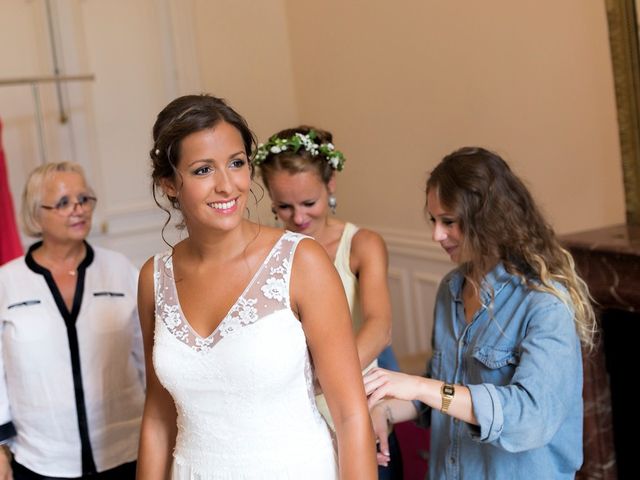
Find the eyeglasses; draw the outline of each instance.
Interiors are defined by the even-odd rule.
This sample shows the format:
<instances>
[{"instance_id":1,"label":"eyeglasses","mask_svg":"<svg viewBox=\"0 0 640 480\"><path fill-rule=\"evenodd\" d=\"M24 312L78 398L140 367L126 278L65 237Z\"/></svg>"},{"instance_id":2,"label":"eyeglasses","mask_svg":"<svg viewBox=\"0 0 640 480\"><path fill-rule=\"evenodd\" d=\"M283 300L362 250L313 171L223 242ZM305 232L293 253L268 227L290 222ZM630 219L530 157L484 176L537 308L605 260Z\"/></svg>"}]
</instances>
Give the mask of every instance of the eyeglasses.
<instances>
[{"instance_id":1,"label":"eyeglasses","mask_svg":"<svg viewBox=\"0 0 640 480\"><path fill-rule=\"evenodd\" d=\"M64 196L53 206L41 205L41 208L49 210L53 210L60 215L65 216L69 216L75 209L76 205L80 207L81 210L90 211L94 209L97 202L97 198L89 195L81 194L76 197L75 203L71 201L70 197Z\"/></svg>"}]
</instances>

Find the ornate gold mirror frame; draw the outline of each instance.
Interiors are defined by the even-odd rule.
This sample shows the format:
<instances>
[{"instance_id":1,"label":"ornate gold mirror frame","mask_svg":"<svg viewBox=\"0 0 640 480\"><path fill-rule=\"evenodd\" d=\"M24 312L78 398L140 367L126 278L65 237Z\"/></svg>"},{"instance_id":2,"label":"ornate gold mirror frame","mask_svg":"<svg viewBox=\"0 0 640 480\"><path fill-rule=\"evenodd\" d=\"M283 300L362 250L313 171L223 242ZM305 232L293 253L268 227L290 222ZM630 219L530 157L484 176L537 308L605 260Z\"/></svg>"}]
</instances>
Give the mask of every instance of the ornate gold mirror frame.
<instances>
[{"instance_id":1,"label":"ornate gold mirror frame","mask_svg":"<svg viewBox=\"0 0 640 480\"><path fill-rule=\"evenodd\" d=\"M637 14L635 0L605 0L606 3L617 107L625 196L627 225L640 225L640 58Z\"/></svg>"}]
</instances>

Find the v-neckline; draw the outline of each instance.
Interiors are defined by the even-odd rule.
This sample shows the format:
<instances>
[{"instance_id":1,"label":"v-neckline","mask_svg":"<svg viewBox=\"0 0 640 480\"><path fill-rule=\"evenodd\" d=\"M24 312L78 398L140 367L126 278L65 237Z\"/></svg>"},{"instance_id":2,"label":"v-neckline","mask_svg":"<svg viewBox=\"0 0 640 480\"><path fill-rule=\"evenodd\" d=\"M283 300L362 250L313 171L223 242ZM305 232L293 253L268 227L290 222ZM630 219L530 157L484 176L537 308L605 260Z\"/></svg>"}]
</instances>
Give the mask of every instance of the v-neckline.
<instances>
[{"instance_id":1,"label":"v-neckline","mask_svg":"<svg viewBox=\"0 0 640 480\"><path fill-rule=\"evenodd\" d=\"M187 327L191 332L196 340L206 344L211 343L212 339L220 329L242 299L254 284L258 277L273 255L287 232L285 231L278 239L271 248L241 293L212 331L208 336L203 336L197 332L188 319L183 311L177 288L175 281L175 276L172 275L170 280L175 293L175 299L178 310L181 317ZM168 264L172 272L174 272L173 263L173 256L169 255Z\"/></svg>"},{"instance_id":2,"label":"v-neckline","mask_svg":"<svg viewBox=\"0 0 640 480\"><path fill-rule=\"evenodd\" d=\"M84 258L77 267L77 276L71 308L66 303L60 289L56 283L50 270L36 262L33 256L33 252L37 249L41 247L43 242L39 241L30 246L25 256L25 263L30 270L38 274L42 275L49 289L60 314L68 328L74 325L78 317L84 295L85 279L86 269L92 264L94 257L94 251L87 241L83 240L86 249L86 253Z\"/></svg>"}]
</instances>

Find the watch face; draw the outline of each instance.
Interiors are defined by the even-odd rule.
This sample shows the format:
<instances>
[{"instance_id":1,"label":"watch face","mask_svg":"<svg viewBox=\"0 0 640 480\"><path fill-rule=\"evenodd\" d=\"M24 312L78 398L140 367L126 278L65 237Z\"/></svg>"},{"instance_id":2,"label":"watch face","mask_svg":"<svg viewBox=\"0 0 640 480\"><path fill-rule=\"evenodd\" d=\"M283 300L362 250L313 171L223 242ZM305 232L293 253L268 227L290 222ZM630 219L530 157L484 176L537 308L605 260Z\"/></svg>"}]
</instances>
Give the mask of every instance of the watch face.
<instances>
[{"instance_id":1,"label":"watch face","mask_svg":"<svg viewBox=\"0 0 640 480\"><path fill-rule=\"evenodd\" d=\"M445 384L442 388L442 393L445 395L451 396L454 395L455 391L453 385L449 385Z\"/></svg>"}]
</instances>

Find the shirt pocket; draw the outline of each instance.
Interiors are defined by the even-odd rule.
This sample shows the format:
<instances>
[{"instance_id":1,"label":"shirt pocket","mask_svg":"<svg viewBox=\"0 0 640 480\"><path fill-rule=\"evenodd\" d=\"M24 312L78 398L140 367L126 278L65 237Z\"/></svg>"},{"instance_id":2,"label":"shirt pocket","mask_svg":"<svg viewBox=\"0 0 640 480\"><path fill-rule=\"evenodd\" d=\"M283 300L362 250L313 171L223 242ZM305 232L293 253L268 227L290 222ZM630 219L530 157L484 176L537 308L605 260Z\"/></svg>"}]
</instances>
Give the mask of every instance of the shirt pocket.
<instances>
[{"instance_id":1,"label":"shirt pocket","mask_svg":"<svg viewBox=\"0 0 640 480\"><path fill-rule=\"evenodd\" d=\"M132 315L137 306L132 296L118 290L109 291L105 290L90 292L90 306L87 318L92 330L99 333L117 332L130 327Z\"/></svg>"},{"instance_id":2,"label":"shirt pocket","mask_svg":"<svg viewBox=\"0 0 640 480\"><path fill-rule=\"evenodd\" d=\"M519 363L519 354L516 349L506 348L499 348L485 346L475 348L472 353L472 358L475 360L471 362L472 367L469 370L469 383L492 383L496 385L505 385L511 382L511 380Z\"/></svg>"},{"instance_id":3,"label":"shirt pocket","mask_svg":"<svg viewBox=\"0 0 640 480\"><path fill-rule=\"evenodd\" d=\"M6 319L4 325L5 332L9 334L12 340L19 342L32 343L30 342L46 341L49 337L54 324L64 325L56 311L52 312L47 309L41 300L37 299L27 299L10 304L6 311Z\"/></svg>"}]
</instances>

